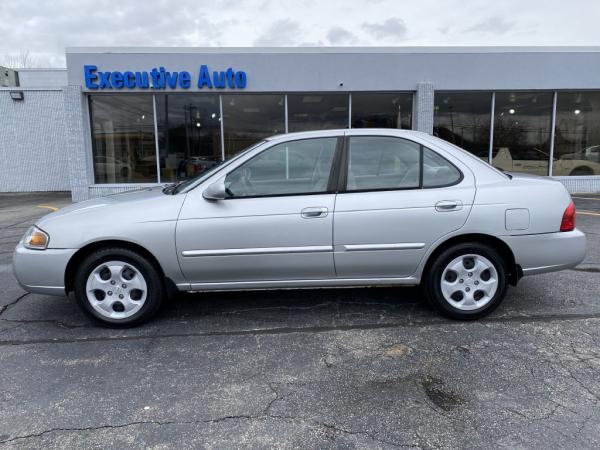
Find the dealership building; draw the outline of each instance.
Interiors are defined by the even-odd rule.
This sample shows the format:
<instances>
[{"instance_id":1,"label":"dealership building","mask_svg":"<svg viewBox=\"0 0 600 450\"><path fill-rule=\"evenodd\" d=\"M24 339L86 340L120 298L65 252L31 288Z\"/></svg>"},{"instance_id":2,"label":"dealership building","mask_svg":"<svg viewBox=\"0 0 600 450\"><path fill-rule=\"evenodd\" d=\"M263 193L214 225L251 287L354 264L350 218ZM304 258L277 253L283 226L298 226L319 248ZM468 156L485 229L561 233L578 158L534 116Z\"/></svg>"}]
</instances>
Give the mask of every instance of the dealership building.
<instances>
[{"instance_id":1,"label":"dealership building","mask_svg":"<svg viewBox=\"0 0 600 450\"><path fill-rule=\"evenodd\" d=\"M270 135L318 129L378 127L412 129L442 137L502 169L553 177L564 183L571 192L600 192L600 47L556 47L316 48L67 48L65 69L19 69L16 85L0 87L0 192L70 190L75 201L146 186L169 183L190 177Z\"/></svg>"}]
</instances>

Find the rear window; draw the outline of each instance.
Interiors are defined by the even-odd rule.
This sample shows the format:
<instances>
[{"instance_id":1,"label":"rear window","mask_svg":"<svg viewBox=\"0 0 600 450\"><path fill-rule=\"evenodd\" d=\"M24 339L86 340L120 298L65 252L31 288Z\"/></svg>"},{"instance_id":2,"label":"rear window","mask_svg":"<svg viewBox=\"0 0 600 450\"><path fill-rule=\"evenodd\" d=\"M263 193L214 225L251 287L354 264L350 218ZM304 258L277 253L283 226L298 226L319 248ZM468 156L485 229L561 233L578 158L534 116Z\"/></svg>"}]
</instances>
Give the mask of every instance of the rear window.
<instances>
[{"instance_id":1,"label":"rear window","mask_svg":"<svg viewBox=\"0 0 600 450\"><path fill-rule=\"evenodd\" d=\"M423 147L423 188L430 188L454 185L460 181L462 174L456 167L444 158L430 149Z\"/></svg>"}]
</instances>

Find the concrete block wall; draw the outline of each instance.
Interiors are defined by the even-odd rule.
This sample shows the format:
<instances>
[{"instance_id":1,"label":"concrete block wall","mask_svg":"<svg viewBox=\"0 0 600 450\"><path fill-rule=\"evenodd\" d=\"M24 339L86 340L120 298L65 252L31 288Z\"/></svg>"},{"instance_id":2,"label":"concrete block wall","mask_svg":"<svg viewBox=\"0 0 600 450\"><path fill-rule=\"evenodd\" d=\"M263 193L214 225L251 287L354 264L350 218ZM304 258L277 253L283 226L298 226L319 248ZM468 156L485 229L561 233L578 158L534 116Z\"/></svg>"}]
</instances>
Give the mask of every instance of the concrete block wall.
<instances>
[{"instance_id":1,"label":"concrete block wall","mask_svg":"<svg viewBox=\"0 0 600 450\"><path fill-rule=\"evenodd\" d=\"M87 119L88 115L85 96L82 95L81 87L71 85L65 87L63 97L65 113L66 138L64 147L69 157L69 163L65 170L70 180L70 188L73 201L79 201L86 200L91 197L88 192L88 186L93 184L92 150L88 145L90 133Z\"/></svg>"},{"instance_id":2,"label":"concrete block wall","mask_svg":"<svg viewBox=\"0 0 600 450\"><path fill-rule=\"evenodd\" d=\"M61 191L69 191L71 187L69 178L68 163L69 156L65 144L66 135L64 101L64 94L61 88L45 89L18 89L24 92L24 101L13 101L9 94L10 88L1 88L0 93L0 192Z\"/></svg>"}]
</instances>

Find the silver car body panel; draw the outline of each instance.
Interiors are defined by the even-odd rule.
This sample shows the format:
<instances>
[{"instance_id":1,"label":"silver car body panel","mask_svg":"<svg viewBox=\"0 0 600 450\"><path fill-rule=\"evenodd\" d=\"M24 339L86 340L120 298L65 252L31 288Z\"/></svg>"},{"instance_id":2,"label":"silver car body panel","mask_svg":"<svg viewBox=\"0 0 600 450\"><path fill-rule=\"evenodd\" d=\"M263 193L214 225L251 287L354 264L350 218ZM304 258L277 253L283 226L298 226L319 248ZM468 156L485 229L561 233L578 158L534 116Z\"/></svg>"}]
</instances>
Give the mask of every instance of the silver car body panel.
<instances>
[{"instance_id":1,"label":"silver car body panel","mask_svg":"<svg viewBox=\"0 0 600 450\"><path fill-rule=\"evenodd\" d=\"M268 276L270 280L288 280L301 278L314 279L335 277L331 241L333 214L313 219L302 218L301 211L308 207L323 207L333 212L335 194L262 198L243 198L209 202L203 198L200 190L196 189L188 193L177 226L177 248L183 273L190 282L195 283L202 281L223 282L255 281ZM202 257L189 257L199 252L207 252Z\"/></svg>"},{"instance_id":2,"label":"silver car body panel","mask_svg":"<svg viewBox=\"0 0 600 450\"><path fill-rule=\"evenodd\" d=\"M347 192L338 194L336 201L334 226L333 230L336 274L341 277L409 277L413 275L428 248L443 235L462 228L468 218L475 196L475 178L469 167L451 153L436 148L435 150L455 165L463 174L462 180L455 186L444 188L357 192ZM380 130L352 130L345 133L347 135L380 135ZM461 206L451 210L438 210L435 205L444 202ZM361 252L348 251L347 246L372 246ZM420 132L413 140L433 149L431 145L423 143Z\"/></svg>"},{"instance_id":3,"label":"silver car body panel","mask_svg":"<svg viewBox=\"0 0 600 450\"><path fill-rule=\"evenodd\" d=\"M77 250L75 249L56 249L36 250L26 249L20 241L15 250L13 258L13 270L19 283L26 291L51 295L65 295L65 289L64 282L65 274L65 269L69 261Z\"/></svg>"},{"instance_id":4,"label":"silver car body panel","mask_svg":"<svg viewBox=\"0 0 600 450\"><path fill-rule=\"evenodd\" d=\"M441 140L423 133L400 130L355 129L298 133L276 136L244 154L231 164L220 168L187 193L166 196L159 188L143 189L75 204L40 219L36 225L50 235L49 248L43 251L26 249L20 242L15 251L14 267L17 278L27 291L64 295L66 265L76 252L87 245L107 241L125 242L142 247L155 257L166 276L182 290L224 290L382 285L414 285L420 282L426 262L437 247L453 237L484 234L498 238L507 244L526 275L573 267L583 260L585 253L585 236L580 231L558 232L562 216L571 199L563 185L551 179L514 174L511 179L471 154ZM395 136L415 141L442 155L462 172L463 178L457 185L432 189L415 189L217 200L207 200L201 195L206 188L249 159L275 144L303 138L354 135ZM302 212L308 208L325 212L308 219Z\"/></svg>"}]
</instances>

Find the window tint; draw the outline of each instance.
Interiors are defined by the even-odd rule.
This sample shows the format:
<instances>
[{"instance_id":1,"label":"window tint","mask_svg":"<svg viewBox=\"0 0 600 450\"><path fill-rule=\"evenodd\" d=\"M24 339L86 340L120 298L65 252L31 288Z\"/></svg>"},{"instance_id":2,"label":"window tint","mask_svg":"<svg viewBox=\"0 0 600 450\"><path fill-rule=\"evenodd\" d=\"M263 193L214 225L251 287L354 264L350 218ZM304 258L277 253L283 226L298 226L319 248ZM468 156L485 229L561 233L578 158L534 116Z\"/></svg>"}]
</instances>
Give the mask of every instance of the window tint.
<instances>
[{"instance_id":1,"label":"window tint","mask_svg":"<svg viewBox=\"0 0 600 450\"><path fill-rule=\"evenodd\" d=\"M157 168L154 123L153 103L151 95L143 94L132 94L130 95L92 95L89 99L91 119L94 175L96 183L130 183L157 182Z\"/></svg>"},{"instance_id":2,"label":"window tint","mask_svg":"<svg viewBox=\"0 0 600 450\"><path fill-rule=\"evenodd\" d=\"M600 169L600 126L600 92L586 91L582 92L558 92L557 97L556 122L553 169L553 175L565 176L588 175L600 175Z\"/></svg>"},{"instance_id":3,"label":"window tint","mask_svg":"<svg viewBox=\"0 0 600 450\"><path fill-rule=\"evenodd\" d=\"M218 95L210 94L156 94L157 123L161 182L173 182L190 178L215 166L221 159L221 150L220 146L221 136L221 122Z\"/></svg>"},{"instance_id":4,"label":"window tint","mask_svg":"<svg viewBox=\"0 0 600 450\"><path fill-rule=\"evenodd\" d=\"M430 149L423 147L423 187L428 188L446 186L457 183L461 179L461 174L458 169L445 159Z\"/></svg>"},{"instance_id":5,"label":"window tint","mask_svg":"<svg viewBox=\"0 0 600 450\"><path fill-rule=\"evenodd\" d=\"M487 162L488 161L491 118L491 110L492 92L436 92L434 96L434 123L433 134L470 152Z\"/></svg>"},{"instance_id":6,"label":"window tint","mask_svg":"<svg viewBox=\"0 0 600 450\"><path fill-rule=\"evenodd\" d=\"M276 145L268 149L227 175L225 183L229 196L237 198L242 197L313 193L326 192L335 151L337 138L330 138L308 139L288 142Z\"/></svg>"},{"instance_id":7,"label":"window tint","mask_svg":"<svg viewBox=\"0 0 600 450\"><path fill-rule=\"evenodd\" d=\"M398 138L378 136L362 136L349 138L347 187L348 191L380 189L418 188L420 175L420 145L410 141Z\"/></svg>"},{"instance_id":8,"label":"window tint","mask_svg":"<svg viewBox=\"0 0 600 450\"><path fill-rule=\"evenodd\" d=\"M285 132L285 103L283 94L232 94L222 96L225 154L225 158L229 158L245 148L267 137Z\"/></svg>"},{"instance_id":9,"label":"window tint","mask_svg":"<svg viewBox=\"0 0 600 450\"><path fill-rule=\"evenodd\" d=\"M348 128L348 116L349 98L348 94L322 94L288 94L288 124L289 132L329 129Z\"/></svg>"},{"instance_id":10,"label":"window tint","mask_svg":"<svg viewBox=\"0 0 600 450\"><path fill-rule=\"evenodd\" d=\"M493 145L499 150L497 156L491 160L493 165L502 170L530 173L540 175L548 175L549 158L551 134L551 124L553 97L552 92L497 92L495 98L494 128Z\"/></svg>"},{"instance_id":11,"label":"window tint","mask_svg":"<svg viewBox=\"0 0 600 450\"><path fill-rule=\"evenodd\" d=\"M411 129L412 123L412 93L370 93L353 93L351 113L352 128L390 128Z\"/></svg>"}]
</instances>

